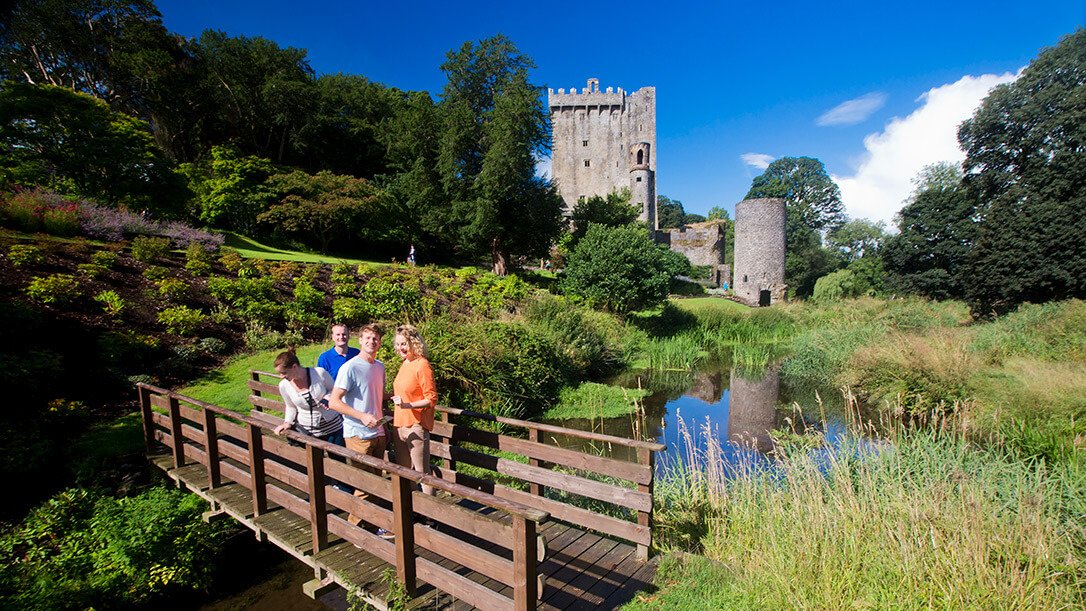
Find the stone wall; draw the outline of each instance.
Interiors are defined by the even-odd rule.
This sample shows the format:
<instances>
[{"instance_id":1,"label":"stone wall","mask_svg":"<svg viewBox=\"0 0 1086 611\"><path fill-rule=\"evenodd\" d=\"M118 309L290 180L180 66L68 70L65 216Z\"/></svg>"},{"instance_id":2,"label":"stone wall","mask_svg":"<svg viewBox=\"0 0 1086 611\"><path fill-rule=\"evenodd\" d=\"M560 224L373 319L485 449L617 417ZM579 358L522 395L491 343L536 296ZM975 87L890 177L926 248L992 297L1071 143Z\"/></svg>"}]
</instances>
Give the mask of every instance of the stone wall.
<instances>
[{"instance_id":1,"label":"stone wall","mask_svg":"<svg viewBox=\"0 0 1086 611\"><path fill-rule=\"evenodd\" d=\"M656 242L667 245L673 251L685 254L693 266L711 266L713 270L713 283L717 286L721 286L723 282L731 280L731 268L723 263L727 246L725 238L725 226L722 222L714 220L656 232Z\"/></svg>"},{"instance_id":2,"label":"stone wall","mask_svg":"<svg viewBox=\"0 0 1086 611\"><path fill-rule=\"evenodd\" d=\"M770 304L782 301L785 297L784 269L785 261L785 199L753 199L740 202L736 207L733 287L736 296L742 301L750 305L759 305L763 290L767 292Z\"/></svg>"}]
</instances>

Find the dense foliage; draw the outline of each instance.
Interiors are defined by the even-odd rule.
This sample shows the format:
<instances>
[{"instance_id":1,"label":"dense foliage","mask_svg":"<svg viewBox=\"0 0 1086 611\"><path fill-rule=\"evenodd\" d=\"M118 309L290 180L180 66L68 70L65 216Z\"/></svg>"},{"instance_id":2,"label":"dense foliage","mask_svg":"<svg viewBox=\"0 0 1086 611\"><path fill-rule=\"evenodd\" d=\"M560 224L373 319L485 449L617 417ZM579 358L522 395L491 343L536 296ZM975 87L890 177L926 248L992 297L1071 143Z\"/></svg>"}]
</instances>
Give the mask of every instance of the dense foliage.
<instances>
[{"instance_id":1,"label":"dense foliage","mask_svg":"<svg viewBox=\"0 0 1086 611\"><path fill-rule=\"evenodd\" d=\"M966 293L971 305L980 313L1007 311L1020 303L1086 296L1086 168L1086 30L1081 29L1038 55L1015 82L995 87L972 118L963 124L958 135L965 153L965 185L979 204L977 236L968 257Z\"/></svg>"},{"instance_id":2,"label":"dense foliage","mask_svg":"<svg viewBox=\"0 0 1086 611\"><path fill-rule=\"evenodd\" d=\"M668 297L671 279L676 275L690 273L689 262L686 257L653 242L644 228L633 226L610 227L592 224L569 256L565 273L560 282L563 292L582 298L590 305L621 314L658 305Z\"/></svg>"}]
</instances>

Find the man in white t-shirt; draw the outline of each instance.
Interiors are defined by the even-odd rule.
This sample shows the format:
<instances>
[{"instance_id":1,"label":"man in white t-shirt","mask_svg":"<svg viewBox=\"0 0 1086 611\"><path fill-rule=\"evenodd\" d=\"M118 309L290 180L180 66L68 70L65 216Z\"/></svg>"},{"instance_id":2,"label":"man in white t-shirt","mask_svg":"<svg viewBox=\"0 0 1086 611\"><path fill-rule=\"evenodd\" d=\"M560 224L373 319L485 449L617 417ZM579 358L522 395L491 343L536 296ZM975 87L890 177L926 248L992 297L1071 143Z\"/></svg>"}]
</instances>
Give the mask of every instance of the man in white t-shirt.
<instances>
[{"instance_id":1,"label":"man in white t-shirt","mask_svg":"<svg viewBox=\"0 0 1086 611\"><path fill-rule=\"evenodd\" d=\"M384 393L386 377L384 364L374 358L381 344L382 330L375 323L361 327L359 337L360 353L345 363L339 370L329 401L330 408L343 414L343 433L347 449L383 459L386 445L384 426L379 422L383 416ZM347 519L356 526L361 519L351 514ZM368 494L357 490L353 493L364 500L368 499ZM381 471L368 467L362 468L379 476Z\"/></svg>"}]
</instances>

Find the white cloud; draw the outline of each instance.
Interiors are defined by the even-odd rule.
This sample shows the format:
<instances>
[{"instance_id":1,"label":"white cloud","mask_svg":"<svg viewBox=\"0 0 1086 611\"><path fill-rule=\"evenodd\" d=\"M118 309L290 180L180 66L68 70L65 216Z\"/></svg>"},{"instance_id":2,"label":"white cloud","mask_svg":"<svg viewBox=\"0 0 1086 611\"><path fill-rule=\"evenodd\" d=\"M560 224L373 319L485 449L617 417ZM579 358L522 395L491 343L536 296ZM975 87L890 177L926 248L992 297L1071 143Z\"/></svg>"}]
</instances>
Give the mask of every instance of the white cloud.
<instances>
[{"instance_id":1,"label":"white cloud","mask_svg":"<svg viewBox=\"0 0 1086 611\"><path fill-rule=\"evenodd\" d=\"M755 168L763 170L767 168L770 163L774 160L773 156L767 154L755 153L745 153L740 156L743 162Z\"/></svg>"},{"instance_id":2,"label":"white cloud","mask_svg":"<svg viewBox=\"0 0 1086 611\"><path fill-rule=\"evenodd\" d=\"M831 109L820 116L816 121L819 126L842 125L852 125L857 124L865 120L878 110L884 106L887 100L887 94L880 92L873 92L851 100L846 101Z\"/></svg>"},{"instance_id":3,"label":"white cloud","mask_svg":"<svg viewBox=\"0 0 1086 611\"><path fill-rule=\"evenodd\" d=\"M924 166L942 161L961 162L965 157L957 142L957 130L960 123L971 116L987 94L996 85L1013 81L1018 75L1006 73L999 75L965 76L955 82L931 89L916 99L920 106L905 118L894 117L881 132L869 134L864 140L865 152L853 176L832 176L840 187L845 208L850 218L867 218L873 221L884 221L892 227L894 214L903 206L903 202L912 190L911 180Z\"/></svg>"}]
</instances>

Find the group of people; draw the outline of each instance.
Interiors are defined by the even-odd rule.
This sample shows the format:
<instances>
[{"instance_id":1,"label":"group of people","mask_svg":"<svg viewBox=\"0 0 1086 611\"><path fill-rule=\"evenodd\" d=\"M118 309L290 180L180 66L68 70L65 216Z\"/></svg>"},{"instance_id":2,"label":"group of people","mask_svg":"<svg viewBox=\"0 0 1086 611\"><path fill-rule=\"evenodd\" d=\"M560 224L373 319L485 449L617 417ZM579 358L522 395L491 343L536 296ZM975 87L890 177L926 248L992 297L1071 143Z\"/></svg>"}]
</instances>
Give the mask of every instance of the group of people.
<instances>
[{"instance_id":1,"label":"group of people","mask_svg":"<svg viewBox=\"0 0 1086 611\"><path fill-rule=\"evenodd\" d=\"M303 367L293 349L282 353L274 360L275 371L282 377L278 387L285 406L284 422L274 430L279 435L292 428L357 452L383 459L387 444L387 436L391 435L397 463L423 473L429 473L429 435L433 428L437 394L426 345L418 330L410 324L396 327L394 349L403 362L392 384L393 394L386 397L386 372L384 364L376 358L383 336L383 330L376 324L365 325L358 331L359 348L349 347L349 328L337 323L332 328L333 347L320 355L316 367ZM348 521L357 525L362 520L351 514ZM432 486L422 485L423 493L433 494ZM391 417L385 415L386 405L393 411ZM366 497L366 493L355 490L355 496ZM389 536L387 532L377 529L378 535ZM385 432L388 422L392 425L391 432Z\"/></svg>"}]
</instances>

